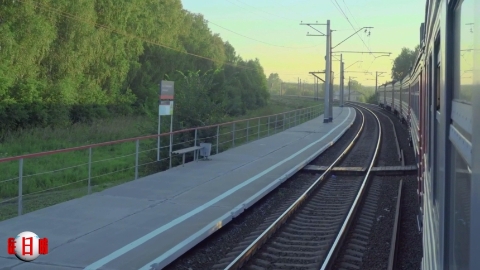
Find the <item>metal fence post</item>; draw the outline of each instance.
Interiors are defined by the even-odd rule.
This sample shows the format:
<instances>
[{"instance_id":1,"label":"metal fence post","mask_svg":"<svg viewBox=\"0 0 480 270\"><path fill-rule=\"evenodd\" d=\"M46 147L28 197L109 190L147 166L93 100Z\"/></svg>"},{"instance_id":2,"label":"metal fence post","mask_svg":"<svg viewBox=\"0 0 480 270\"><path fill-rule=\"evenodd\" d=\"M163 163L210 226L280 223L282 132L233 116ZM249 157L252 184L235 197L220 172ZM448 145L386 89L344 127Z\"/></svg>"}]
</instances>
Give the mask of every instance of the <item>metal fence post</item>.
<instances>
[{"instance_id":1,"label":"metal fence post","mask_svg":"<svg viewBox=\"0 0 480 270\"><path fill-rule=\"evenodd\" d=\"M235 121L232 126L232 147L236 146L235 145Z\"/></svg>"},{"instance_id":2,"label":"metal fence post","mask_svg":"<svg viewBox=\"0 0 480 270\"><path fill-rule=\"evenodd\" d=\"M195 128L195 133L194 142L194 146L197 146L197 138L198 130L199 129Z\"/></svg>"},{"instance_id":3,"label":"metal fence post","mask_svg":"<svg viewBox=\"0 0 480 270\"><path fill-rule=\"evenodd\" d=\"M275 129L274 134L277 132L278 116L279 115L276 115L275 120L275 125L274 126L275 128L274 131Z\"/></svg>"},{"instance_id":4,"label":"metal fence post","mask_svg":"<svg viewBox=\"0 0 480 270\"><path fill-rule=\"evenodd\" d=\"M135 159L135 180L139 179L138 178L138 169L139 153L139 141L137 138L136 142L136 146Z\"/></svg>"},{"instance_id":5,"label":"metal fence post","mask_svg":"<svg viewBox=\"0 0 480 270\"><path fill-rule=\"evenodd\" d=\"M18 214L19 216L22 215L23 206L22 202L23 188L23 158L22 158L20 159L19 160L19 179L18 184L19 182L18 193Z\"/></svg>"},{"instance_id":6,"label":"metal fence post","mask_svg":"<svg viewBox=\"0 0 480 270\"><path fill-rule=\"evenodd\" d=\"M260 132L261 128L260 130L261 124L261 118L258 118L258 130L257 135L258 133L257 139L261 138L260 137Z\"/></svg>"},{"instance_id":7,"label":"metal fence post","mask_svg":"<svg viewBox=\"0 0 480 270\"><path fill-rule=\"evenodd\" d=\"M172 167L172 154L173 138L173 134L171 133L169 136L170 141L169 150L169 169L173 168ZM172 132L172 130L171 128L170 132Z\"/></svg>"},{"instance_id":8,"label":"metal fence post","mask_svg":"<svg viewBox=\"0 0 480 270\"><path fill-rule=\"evenodd\" d=\"M270 116L268 116L267 132L268 135L267 136L271 135L270 134L269 130L270 124Z\"/></svg>"},{"instance_id":9,"label":"metal fence post","mask_svg":"<svg viewBox=\"0 0 480 270\"><path fill-rule=\"evenodd\" d=\"M217 125L217 133L216 137L217 135L216 142L216 154L220 153L219 152L219 125Z\"/></svg>"},{"instance_id":10,"label":"metal fence post","mask_svg":"<svg viewBox=\"0 0 480 270\"><path fill-rule=\"evenodd\" d=\"M90 146L89 150L89 154L88 169L88 194L91 194L91 172L92 156L92 149Z\"/></svg>"},{"instance_id":11,"label":"metal fence post","mask_svg":"<svg viewBox=\"0 0 480 270\"><path fill-rule=\"evenodd\" d=\"M197 138L198 130L199 129L195 128L195 134L194 145L196 148L197 144ZM195 152L197 151L194 151L194 161L196 161L196 156Z\"/></svg>"},{"instance_id":12,"label":"metal fence post","mask_svg":"<svg viewBox=\"0 0 480 270\"><path fill-rule=\"evenodd\" d=\"M295 110L294 120L294 124L296 127L297 123L297 110Z\"/></svg>"},{"instance_id":13,"label":"metal fence post","mask_svg":"<svg viewBox=\"0 0 480 270\"><path fill-rule=\"evenodd\" d=\"M247 136L247 142L249 142L249 120L247 120L247 133L246 138Z\"/></svg>"},{"instance_id":14,"label":"metal fence post","mask_svg":"<svg viewBox=\"0 0 480 270\"><path fill-rule=\"evenodd\" d=\"M282 129L285 130L286 117L286 113L283 113L283 118Z\"/></svg>"}]
</instances>

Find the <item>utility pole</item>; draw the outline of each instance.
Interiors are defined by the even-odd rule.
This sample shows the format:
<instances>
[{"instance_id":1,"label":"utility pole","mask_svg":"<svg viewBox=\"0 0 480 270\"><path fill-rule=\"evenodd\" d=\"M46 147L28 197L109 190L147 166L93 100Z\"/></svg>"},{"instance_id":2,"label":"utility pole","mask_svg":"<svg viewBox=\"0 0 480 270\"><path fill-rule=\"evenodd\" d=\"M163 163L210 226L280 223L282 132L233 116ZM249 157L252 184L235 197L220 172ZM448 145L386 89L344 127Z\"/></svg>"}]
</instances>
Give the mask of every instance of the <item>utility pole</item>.
<instances>
[{"instance_id":1,"label":"utility pole","mask_svg":"<svg viewBox=\"0 0 480 270\"><path fill-rule=\"evenodd\" d=\"M340 93L339 97L340 103L340 107L343 107L344 105L344 93L343 76L343 57L341 53L340 56Z\"/></svg>"},{"instance_id":2,"label":"utility pole","mask_svg":"<svg viewBox=\"0 0 480 270\"><path fill-rule=\"evenodd\" d=\"M349 94L348 92L348 101L350 101L351 86L351 79L353 78L357 78L355 77L349 77L349 81L348 88L349 92L348 90Z\"/></svg>"},{"instance_id":3,"label":"utility pole","mask_svg":"<svg viewBox=\"0 0 480 270\"><path fill-rule=\"evenodd\" d=\"M348 88L348 101L350 101L350 93L351 81L351 77L349 77Z\"/></svg>"},{"instance_id":4,"label":"utility pole","mask_svg":"<svg viewBox=\"0 0 480 270\"><path fill-rule=\"evenodd\" d=\"M308 72L313 75L316 80L316 84L314 85L314 90L315 92L315 87L316 85L316 96L315 96L318 101L319 97L319 80L323 82L326 82L318 76L317 75L317 74L326 73L324 72L316 71L318 72ZM326 116L324 115L324 117L328 117Z\"/></svg>"},{"instance_id":5,"label":"utility pole","mask_svg":"<svg viewBox=\"0 0 480 270\"><path fill-rule=\"evenodd\" d=\"M378 95L377 91L378 85L378 76L384 73L387 73L385 72L380 72L376 71L376 77L375 81L376 79L375 90L375 98L378 102Z\"/></svg>"},{"instance_id":6,"label":"utility pole","mask_svg":"<svg viewBox=\"0 0 480 270\"><path fill-rule=\"evenodd\" d=\"M300 81L300 95L303 96L303 83L301 78Z\"/></svg>"},{"instance_id":7,"label":"utility pole","mask_svg":"<svg viewBox=\"0 0 480 270\"><path fill-rule=\"evenodd\" d=\"M331 85L331 50L332 52L331 45L331 39L330 20L327 20L326 27L327 25L327 30L326 34L325 34L311 26L314 25L324 25L326 24L312 23L301 23L301 25L307 25L319 33L321 35L310 35L307 31L307 36L326 36L326 52L325 61L326 65L325 72L325 96L324 103L325 101L324 112L324 123L328 123L332 120L331 113L331 98L330 91L332 90ZM321 72L316 72L319 73Z\"/></svg>"},{"instance_id":8,"label":"utility pole","mask_svg":"<svg viewBox=\"0 0 480 270\"><path fill-rule=\"evenodd\" d=\"M333 83L332 76L333 78L332 67L332 32L333 32L330 28L330 20L327 20L327 50L328 64L326 68L326 73L327 71L328 76L326 79L326 83L327 87L330 86L329 93L329 98L328 105L329 115L328 122L332 122L333 120Z\"/></svg>"}]
</instances>

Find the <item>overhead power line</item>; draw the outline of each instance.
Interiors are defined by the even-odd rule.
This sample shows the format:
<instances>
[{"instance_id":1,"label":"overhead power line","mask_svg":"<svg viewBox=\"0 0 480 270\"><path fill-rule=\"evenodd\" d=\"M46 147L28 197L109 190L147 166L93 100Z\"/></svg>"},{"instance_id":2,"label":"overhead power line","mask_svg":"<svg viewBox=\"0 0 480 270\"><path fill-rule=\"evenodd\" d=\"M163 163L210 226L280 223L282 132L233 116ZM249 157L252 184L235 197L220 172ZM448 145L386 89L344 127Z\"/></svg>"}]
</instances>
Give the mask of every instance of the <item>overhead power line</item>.
<instances>
[{"instance_id":1,"label":"overhead power line","mask_svg":"<svg viewBox=\"0 0 480 270\"><path fill-rule=\"evenodd\" d=\"M252 6L242 1L238 0L236 0L236 1L248 6L252 8L263 12L264 13L281 18L289 20L293 20L279 15L278 14L274 14L270 13L258 8Z\"/></svg>"},{"instance_id":2,"label":"overhead power line","mask_svg":"<svg viewBox=\"0 0 480 270\"><path fill-rule=\"evenodd\" d=\"M331 0L335 7L336 6L337 8L337 5L340 12L341 12L351 26L354 31L357 31L355 27L353 25L350 20L341 7L338 3L337 0ZM361 36L357 33L357 35L361 40L365 46L369 51L371 51L370 49L365 42Z\"/></svg>"},{"instance_id":3,"label":"overhead power line","mask_svg":"<svg viewBox=\"0 0 480 270\"><path fill-rule=\"evenodd\" d=\"M304 49L316 47L320 46L321 45L317 45L305 47L293 47L278 45L273 44L258 40L241 34L234 31L226 28L210 21L208 19L207 22L225 30L235 34L251 40L262 43L267 45L284 48L295 49Z\"/></svg>"},{"instance_id":4,"label":"overhead power line","mask_svg":"<svg viewBox=\"0 0 480 270\"><path fill-rule=\"evenodd\" d=\"M246 10L252 14L254 14L268 20L274 22L278 22L276 21L271 18L269 18L265 16L261 16L257 13L250 10L248 10L243 6L234 2L230 1L231 0L226 0L226 1L239 7L245 10Z\"/></svg>"},{"instance_id":5,"label":"overhead power line","mask_svg":"<svg viewBox=\"0 0 480 270\"><path fill-rule=\"evenodd\" d=\"M345 2L345 0L343 0L343 2L348 12L352 17L355 23L359 28L360 25L356 20L354 16L348 7L348 6Z\"/></svg>"}]
</instances>

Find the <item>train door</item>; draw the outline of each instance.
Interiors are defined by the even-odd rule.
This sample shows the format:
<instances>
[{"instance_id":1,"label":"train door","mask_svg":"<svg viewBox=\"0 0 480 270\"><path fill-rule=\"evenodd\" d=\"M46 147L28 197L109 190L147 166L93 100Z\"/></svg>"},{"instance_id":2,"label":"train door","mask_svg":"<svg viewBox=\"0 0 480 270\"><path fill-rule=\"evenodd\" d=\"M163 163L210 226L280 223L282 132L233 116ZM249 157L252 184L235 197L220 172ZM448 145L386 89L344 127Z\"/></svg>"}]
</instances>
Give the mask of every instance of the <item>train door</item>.
<instances>
[{"instance_id":1,"label":"train door","mask_svg":"<svg viewBox=\"0 0 480 270\"><path fill-rule=\"evenodd\" d=\"M403 116L404 118L402 111L403 113L402 106L403 108L402 99L402 94L403 82L400 82L399 97L399 107L400 115L400 119L403 123Z\"/></svg>"},{"instance_id":2,"label":"train door","mask_svg":"<svg viewBox=\"0 0 480 270\"><path fill-rule=\"evenodd\" d=\"M392 83L392 113L395 114L396 114L396 109L395 102L396 98L395 94L396 88L396 83Z\"/></svg>"},{"instance_id":3,"label":"train door","mask_svg":"<svg viewBox=\"0 0 480 270\"><path fill-rule=\"evenodd\" d=\"M412 98L411 91L411 83L409 83L408 86L408 104L409 102L408 107L408 121L410 127L411 115Z\"/></svg>"},{"instance_id":4,"label":"train door","mask_svg":"<svg viewBox=\"0 0 480 270\"><path fill-rule=\"evenodd\" d=\"M433 80L434 84L433 86L435 94L435 109L433 117L434 121L434 127L436 127L435 132L434 140L436 141L435 145L436 145L435 159L431 159L436 163L435 167L434 176L432 179L432 194L433 204L437 206L438 200L438 195L440 187L439 182L440 171L443 166L441 166L442 159L445 158L436 150L441 149L445 149L440 139L441 133L438 129L438 126L440 122L441 96L441 59L440 40L439 33L434 45L434 56L435 58L432 66L433 76Z\"/></svg>"},{"instance_id":5,"label":"train door","mask_svg":"<svg viewBox=\"0 0 480 270\"><path fill-rule=\"evenodd\" d=\"M435 188L433 184L434 179L436 179L436 175L435 168L436 168L435 161L436 154L435 141L435 137L438 131L437 130L436 112L436 108L437 92L436 84L434 81L434 75L436 71L436 66L433 61L433 57L431 53L428 57L428 66L426 70L428 71L428 77L427 82L429 95L428 102L428 106L429 130L431 131L429 135L430 141L429 139L430 148L429 146L428 157L429 162L428 167L428 172L430 177L431 185L431 189L434 190ZM435 201L432 202L435 203Z\"/></svg>"},{"instance_id":6,"label":"train door","mask_svg":"<svg viewBox=\"0 0 480 270\"><path fill-rule=\"evenodd\" d=\"M425 151L424 122L424 107L425 93L423 83L424 72L422 71L419 75L418 83L419 99L418 110L419 124L419 128L418 132L419 136L419 163L420 161L419 172L420 170L418 181L418 202L421 206L422 199L422 195L424 191L423 183L424 183L425 162L424 155Z\"/></svg>"},{"instance_id":7,"label":"train door","mask_svg":"<svg viewBox=\"0 0 480 270\"><path fill-rule=\"evenodd\" d=\"M386 110L387 105L386 100L386 94L387 96L386 91L386 83L384 86L384 106Z\"/></svg>"}]
</instances>

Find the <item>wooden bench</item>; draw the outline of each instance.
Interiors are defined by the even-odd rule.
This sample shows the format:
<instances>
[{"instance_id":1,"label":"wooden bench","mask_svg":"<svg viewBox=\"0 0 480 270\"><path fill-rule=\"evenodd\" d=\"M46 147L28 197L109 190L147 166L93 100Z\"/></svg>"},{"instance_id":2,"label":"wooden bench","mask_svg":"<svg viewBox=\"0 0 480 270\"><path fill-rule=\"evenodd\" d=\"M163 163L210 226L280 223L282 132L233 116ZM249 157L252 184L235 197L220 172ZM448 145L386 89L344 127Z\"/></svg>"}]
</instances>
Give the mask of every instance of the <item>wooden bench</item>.
<instances>
[{"instance_id":1,"label":"wooden bench","mask_svg":"<svg viewBox=\"0 0 480 270\"><path fill-rule=\"evenodd\" d=\"M197 160L198 158L198 151L204 147L198 146L192 146L194 147L190 147L178 150L172 152L172 154L181 154L183 155L182 160L182 166L184 166L185 160L185 155L186 153L194 151L194 160Z\"/></svg>"}]
</instances>

